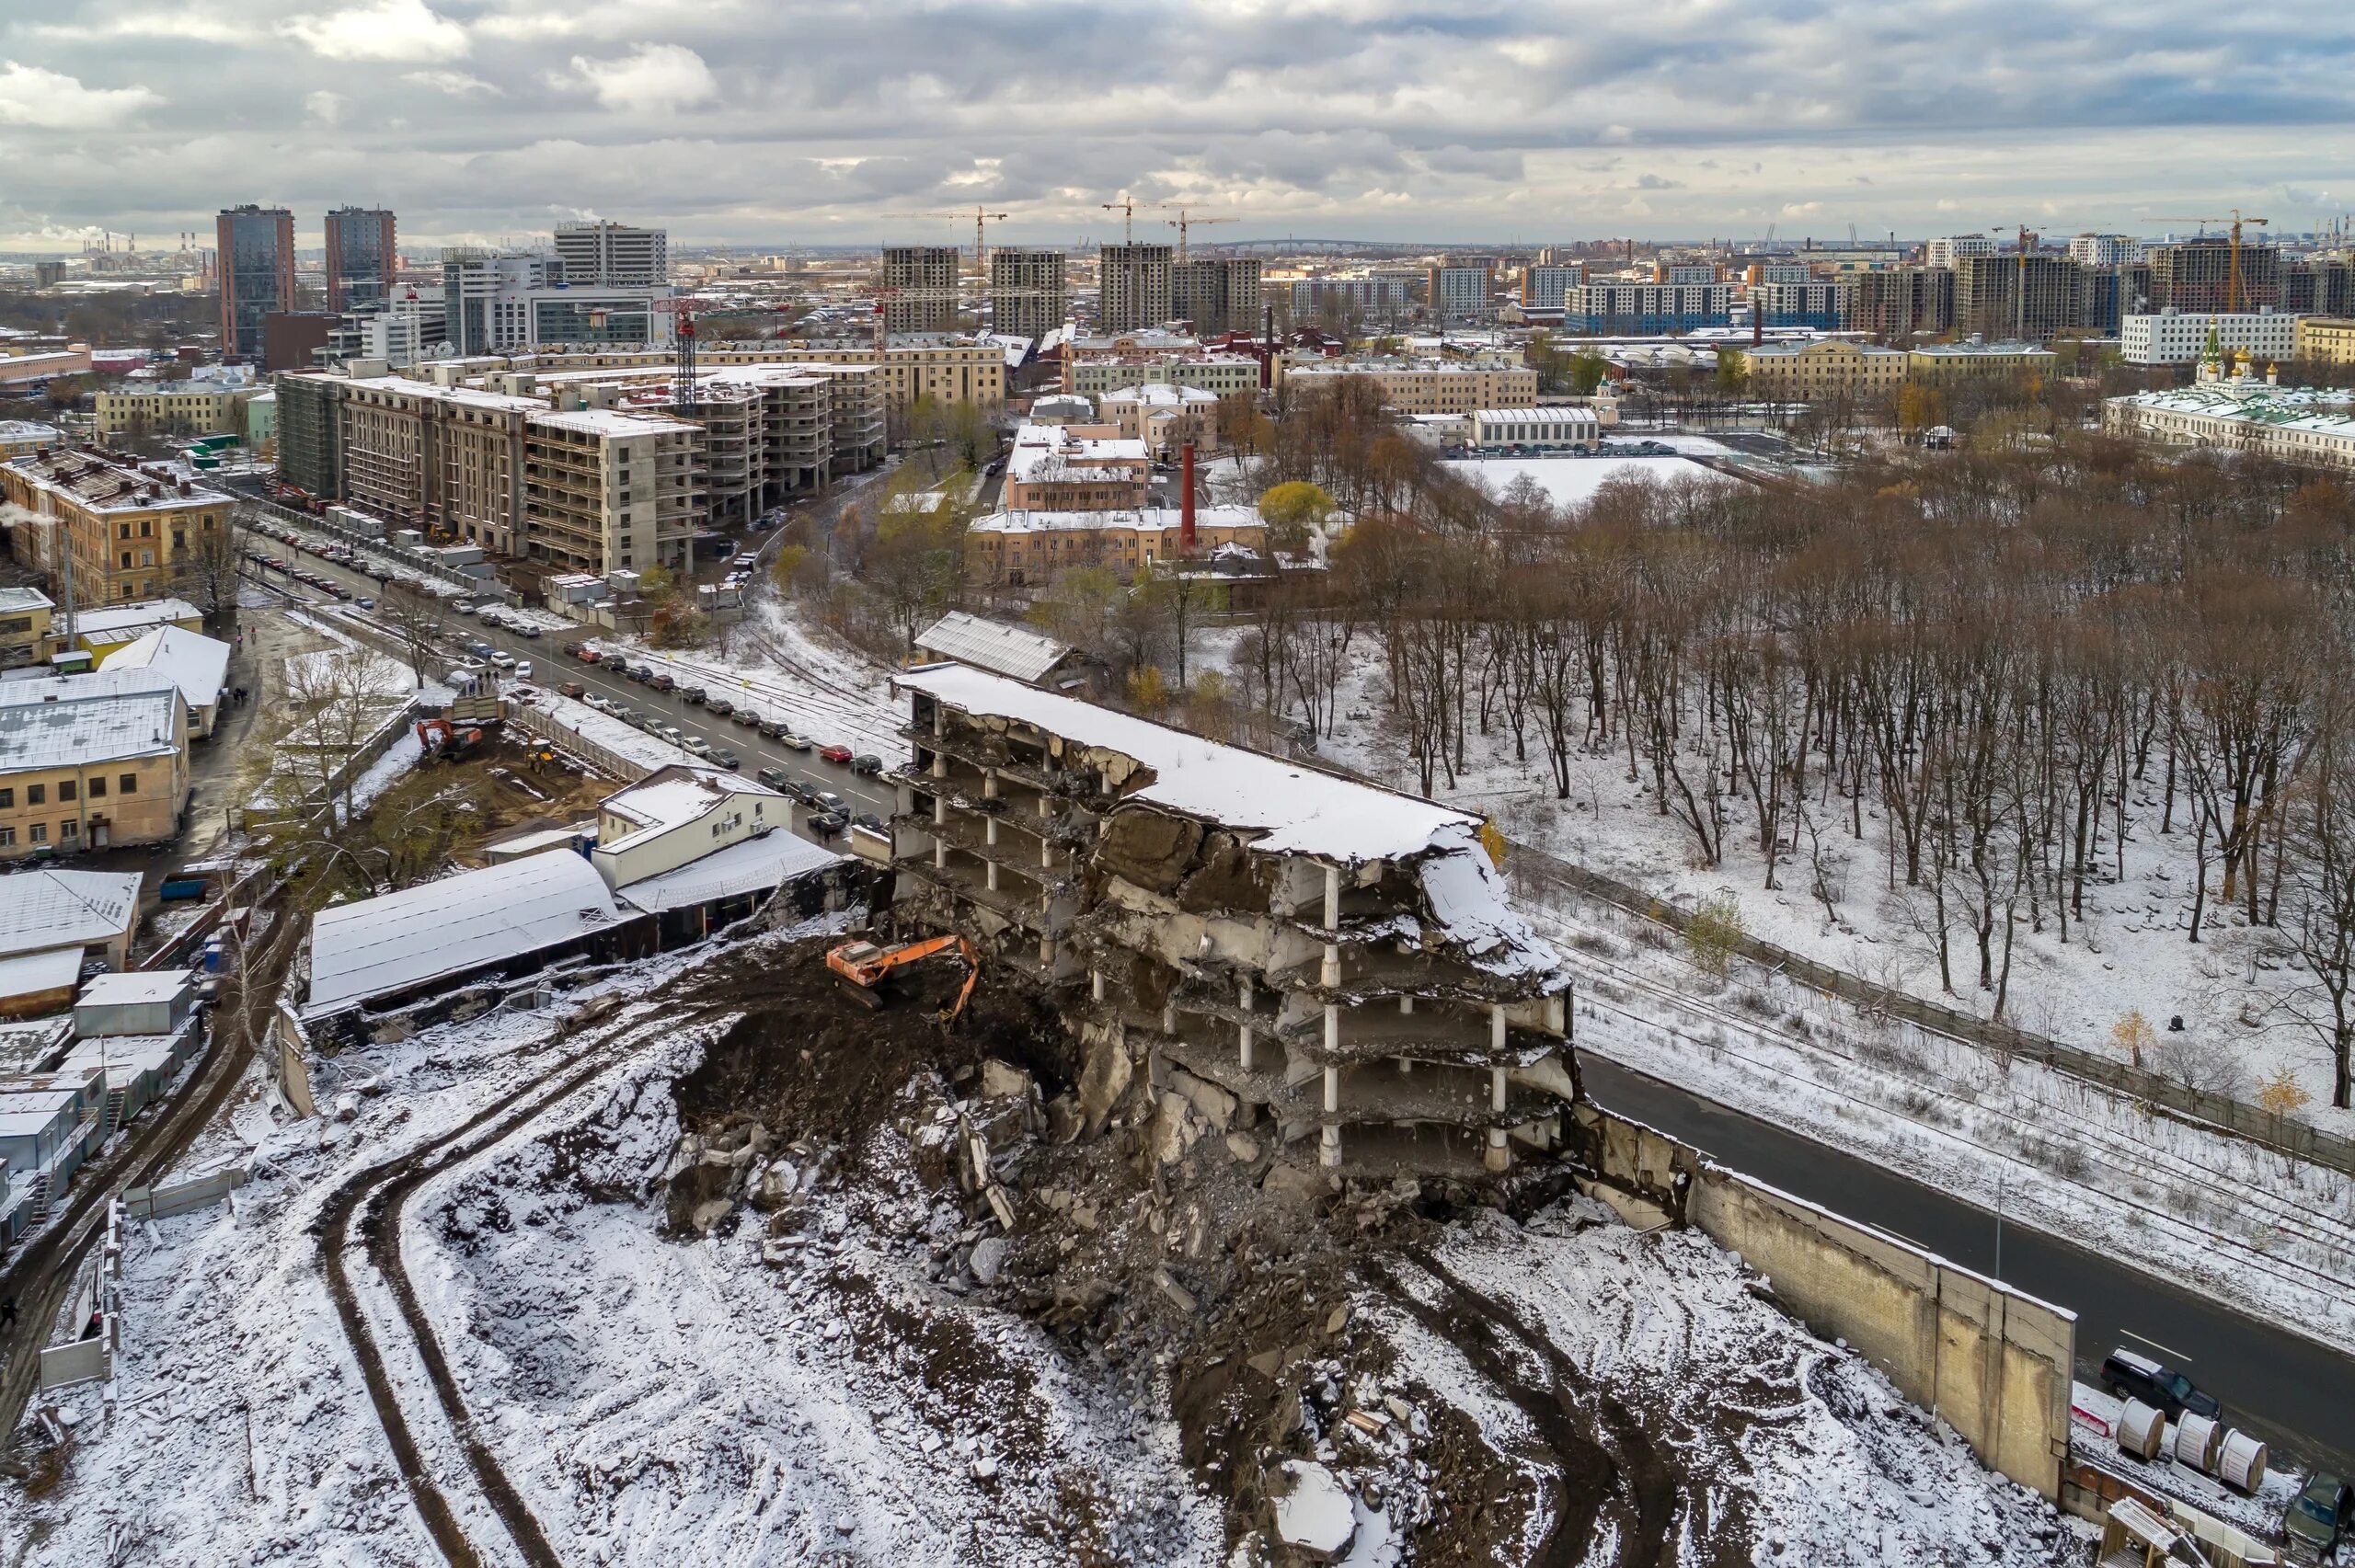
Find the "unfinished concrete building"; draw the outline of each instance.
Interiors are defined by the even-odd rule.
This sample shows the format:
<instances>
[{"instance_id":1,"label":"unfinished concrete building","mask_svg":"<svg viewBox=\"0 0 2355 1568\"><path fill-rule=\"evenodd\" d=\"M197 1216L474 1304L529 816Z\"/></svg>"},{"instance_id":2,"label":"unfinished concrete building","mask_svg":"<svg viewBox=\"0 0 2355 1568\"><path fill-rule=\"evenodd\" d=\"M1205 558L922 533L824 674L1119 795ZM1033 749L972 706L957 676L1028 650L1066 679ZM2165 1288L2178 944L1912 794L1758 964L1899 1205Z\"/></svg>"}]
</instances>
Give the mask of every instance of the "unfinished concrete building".
<instances>
[{"instance_id":1,"label":"unfinished concrete building","mask_svg":"<svg viewBox=\"0 0 2355 1568\"><path fill-rule=\"evenodd\" d=\"M962 665L938 663L894 678L910 698L912 754L894 825L895 906L916 922L964 930L992 955L1066 992L1089 1049L1097 1118L1136 1072L1251 1127L1270 1123L1281 1146L1327 1166L1408 1170L1506 1168L1514 1146L1552 1149L1577 1081L1568 1047L1568 981L1560 958L1510 910L1473 816L1183 732Z\"/></svg>"},{"instance_id":2,"label":"unfinished concrete building","mask_svg":"<svg viewBox=\"0 0 2355 1568\"><path fill-rule=\"evenodd\" d=\"M1066 257L1063 250L1001 247L992 252L989 260L989 290L992 332L1038 340L1064 325L1070 313Z\"/></svg>"},{"instance_id":3,"label":"unfinished concrete building","mask_svg":"<svg viewBox=\"0 0 2355 1568\"><path fill-rule=\"evenodd\" d=\"M949 330L956 324L960 252L954 246L895 246L883 248L879 283L884 292L881 302L887 331L893 333Z\"/></svg>"}]
</instances>

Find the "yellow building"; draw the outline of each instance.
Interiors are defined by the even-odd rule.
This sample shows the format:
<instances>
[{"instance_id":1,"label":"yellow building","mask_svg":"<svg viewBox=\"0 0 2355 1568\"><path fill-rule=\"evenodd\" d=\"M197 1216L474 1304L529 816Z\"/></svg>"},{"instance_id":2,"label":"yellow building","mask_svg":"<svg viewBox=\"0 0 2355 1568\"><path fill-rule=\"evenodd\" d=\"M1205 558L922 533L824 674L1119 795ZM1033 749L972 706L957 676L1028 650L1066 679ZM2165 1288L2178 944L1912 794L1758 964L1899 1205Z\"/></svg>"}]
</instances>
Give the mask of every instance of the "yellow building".
<instances>
[{"instance_id":1,"label":"yellow building","mask_svg":"<svg viewBox=\"0 0 2355 1568\"><path fill-rule=\"evenodd\" d=\"M0 464L0 498L31 511L63 531L71 557L75 603L93 606L161 596L195 567L202 552L226 545L234 504L230 496L176 476L161 465L144 465L114 454L82 449L52 449L48 455L19 458Z\"/></svg>"},{"instance_id":2,"label":"yellow building","mask_svg":"<svg viewBox=\"0 0 2355 1568\"><path fill-rule=\"evenodd\" d=\"M1902 350L1841 339L1823 339L1811 342L1745 346L1739 349L1750 390L1758 396L1809 402L1844 397L1857 402L1875 402L1892 395L1906 379L1910 357Z\"/></svg>"},{"instance_id":3,"label":"yellow building","mask_svg":"<svg viewBox=\"0 0 2355 1568\"><path fill-rule=\"evenodd\" d=\"M1181 514L1177 508L1124 510L1047 511L1005 511L974 521L968 532L965 575L975 585L1031 589L1048 586L1064 572L1083 567L1106 567L1126 578L1145 568L1180 556ZM1253 507L1235 505L1200 507L1197 516L1196 552L1203 555L1223 545L1237 544L1266 554L1266 525Z\"/></svg>"},{"instance_id":4,"label":"yellow building","mask_svg":"<svg viewBox=\"0 0 2355 1568\"><path fill-rule=\"evenodd\" d=\"M2355 320L2319 316L2306 316L2297 320L2293 359L2333 365L2355 364Z\"/></svg>"},{"instance_id":5,"label":"yellow building","mask_svg":"<svg viewBox=\"0 0 2355 1568\"><path fill-rule=\"evenodd\" d=\"M755 344L708 343L698 347L697 362L701 370L771 364L879 366L884 372L886 398L892 413L903 413L921 395L944 403L972 402L991 408L1005 402L1005 351L998 345L956 335L935 335L893 342L879 351L870 339L805 340L784 338ZM664 371L675 364L676 355L666 349L554 351L420 363L407 373L439 380L447 366L451 373L477 380L504 372L546 372L651 368Z\"/></svg>"},{"instance_id":6,"label":"yellow building","mask_svg":"<svg viewBox=\"0 0 2355 1568\"><path fill-rule=\"evenodd\" d=\"M187 708L177 684L159 671L138 670L0 682L0 859L171 841L189 792Z\"/></svg>"},{"instance_id":7,"label":"yellow building","mask_svg":"<svg viewBox=\"0 0 2355 1568\"><path fill-rule=\"evenodd\" d=\"M1537 372L1523 366L1496 363L1371 359L1322 361L1281 367L1282 383L1297 395L1330 387L1345 378L1360 378L1379 387L1385 405L1394 412L1406 415L1466 413L1484 408L1527 407L1535 404L1538 393Z\"/></svg>"},{"instance_id":8,"label":"yellow building","mask_svg":"<svg viewBox=\"0 0 2355 1568\"><path fill-rule=\"evenodd\" d=\"M31 588L0 588L0 669L13 669L47 662L56 649L52 632L52 601L44 594Z\"/></svg>"},{"instance_id":9,"label":"yellow building","mask_svg":"<svg viewBox=\"0 0 2355 1568\"><path fill-rule=\"evenodd\" d=\"M1934 386L1981 378L2016 379L2031 376L2049 377L2057 372L2058 356L2052 349L2033 343L1969 341L1917 348L1908 350L1908 378Z\"/></svg>"},{"instance_id":10,"label":"yellow building","mask_svg":"<svg viewBox=\"0 0 2355 1568\"><path fill-rule=\"evenodd\" d=\"M246 427L245 405L262 389L253 385L236 386L193 381L99 391L95 396L94 432L99 441L111 443L169 436L245 435Z\"/></svg>"}]
</instances>

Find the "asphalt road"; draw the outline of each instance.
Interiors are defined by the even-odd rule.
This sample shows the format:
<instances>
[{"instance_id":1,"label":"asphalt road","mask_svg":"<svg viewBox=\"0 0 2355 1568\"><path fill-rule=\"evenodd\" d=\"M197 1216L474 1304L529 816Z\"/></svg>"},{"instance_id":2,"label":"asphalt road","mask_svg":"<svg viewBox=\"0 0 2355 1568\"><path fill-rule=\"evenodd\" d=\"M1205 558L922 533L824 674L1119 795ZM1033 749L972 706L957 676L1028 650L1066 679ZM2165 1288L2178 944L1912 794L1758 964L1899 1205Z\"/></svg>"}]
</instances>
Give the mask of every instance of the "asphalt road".
<instances>
[{"instance_id":1,"label":"asphalt road","mask_svg":"<svg viewBox=\"0 0 2355 1568\"><path fill-rule=\"evenodd\" d=\"M1990 1211L1584 1052L1579 1058L1585 1087L1598 1103L1707 1150L1726 1164L1851 1219L1890 1232L1968 1268L2001 1278L2022 1291L2076 1312L2077 1377L2092 1383L2108 1351L2123 1345L2186 1371L2222 1402L2229 1422L2268 1440L2274 1462L2355 1471L2355 1360L2195 1293L2165 1286L2139 1269L2021 1226L2001 1225Z\"/></svg>"},{"instance_id":2,"label":"asphalt road","mask_svg":"<svg viewBox=\"0 0 2355 1568\"><path fill-rule=\"evenodd\" d=\"M482 641L534 666L529 684L553 689L568 681L669 723L737 754L748 777L764 767L776 767L789 778L843 795L854 815L867 811L887 819L898 808L893 789L808 752L799 752L671 693L661 692L601 666L587 666L560 653L564 642L587 639L588 633L549 633L527 639L503 628L482 625L471 616L451 615L452 639ZM373 579L306 553L300 557L304 567L364 595L374 596L383 590ZM273 571L266 571L263 579L321 610L338 607L341 602ZM821 746L834 738L823 727L805 728L804 716L787 710L780 715L789 727ZM258 536L255 550L293 559L279 540ZM807 834L807 811L797 809L795 829ZM463 656L454 647L453 662Z\"/></svg>"}]
</instances>

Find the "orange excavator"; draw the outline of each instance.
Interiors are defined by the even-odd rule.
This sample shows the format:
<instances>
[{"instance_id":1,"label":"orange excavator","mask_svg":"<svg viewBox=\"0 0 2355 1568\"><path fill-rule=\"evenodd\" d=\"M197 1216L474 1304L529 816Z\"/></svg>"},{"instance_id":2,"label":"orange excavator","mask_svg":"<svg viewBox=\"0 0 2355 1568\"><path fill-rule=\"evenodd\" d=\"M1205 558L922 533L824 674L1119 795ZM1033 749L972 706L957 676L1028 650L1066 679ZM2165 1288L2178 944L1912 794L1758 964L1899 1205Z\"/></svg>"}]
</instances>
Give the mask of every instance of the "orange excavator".
<instances>
[{"instance_id":1,"label":"orange excavator","mask_svg":"<svg viewBox=\"0 0 2355 1568\"><path fill-rule=\"evenodd\" d=\"M426 760L454 761L465 755L481 743L483 732L477 727L460 728L444 717L432 717L418 721L414 727L417 737L424 749Z\"/></svg>"},{"instance_id":2,"label":"orange excavator","mask_svg":"<svg viewBox=\"0 0 2355 1568\"><path fill-rule=\"evenodd\" d=\"M844 944L827 952L826 962L851 996L872 1010L883 1007L885 999L879 989L893 972L952 949L966 964L969 972L953 1003L939 1014L941 1024L951 1024L962 1013L976 986L981 967L980 956L973 943L960 934L952 933L883 946L862 939Z\"/></svg>"}]
</instances>

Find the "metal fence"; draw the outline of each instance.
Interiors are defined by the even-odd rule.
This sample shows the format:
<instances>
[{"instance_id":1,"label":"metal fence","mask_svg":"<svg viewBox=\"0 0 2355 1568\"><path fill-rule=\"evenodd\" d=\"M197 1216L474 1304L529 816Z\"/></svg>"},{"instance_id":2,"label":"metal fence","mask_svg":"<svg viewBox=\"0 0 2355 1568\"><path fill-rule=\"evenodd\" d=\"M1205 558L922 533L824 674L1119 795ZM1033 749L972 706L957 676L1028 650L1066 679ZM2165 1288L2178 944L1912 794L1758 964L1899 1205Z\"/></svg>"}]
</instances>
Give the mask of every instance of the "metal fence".
<instances>
[{"instance_id":1,"label":"metal fence","mask_svg":"<svg viewBox=\"0 0 2355 1568\"><path fill-rule=\"evenodd\" d=\"M2339 1172L2355 1173L2355 1141L2233 1097L2191 1088L2178 1081L2000 1022L1991 1021L1875 983L1744 933L1729 944L1731 953L1851 1003L1863 1013L1913 1024L1929 1034L1955 1040L2008 1058L2027 1059L2189 1120L2207 1124L2269 1149ZM1683 934L1692 913L1625 883L1517 843L1507 857L1507 873L1517 892L1532 897L1570 890Z\"/></svg>"}]
</instances>

